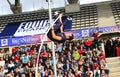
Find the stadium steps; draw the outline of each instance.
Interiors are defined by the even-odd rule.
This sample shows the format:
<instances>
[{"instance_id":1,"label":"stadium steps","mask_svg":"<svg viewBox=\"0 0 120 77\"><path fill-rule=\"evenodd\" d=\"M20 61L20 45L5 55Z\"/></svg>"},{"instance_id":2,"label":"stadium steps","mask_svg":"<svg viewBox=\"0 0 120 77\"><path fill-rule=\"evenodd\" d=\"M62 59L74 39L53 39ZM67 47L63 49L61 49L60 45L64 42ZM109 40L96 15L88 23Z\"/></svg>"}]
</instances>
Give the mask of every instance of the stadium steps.
<instances>
[{"instance_id":1,"label":"stadium steps","mask_svg":"<svg viewBox=\"0 0 120 77\"><path fill-rule=\"evenodd\" d=\"M110 71L110 76L108 77L120 77L120 57L110 57L112 58L107 58L107 64Z\"/></svg>"}]
</instances>

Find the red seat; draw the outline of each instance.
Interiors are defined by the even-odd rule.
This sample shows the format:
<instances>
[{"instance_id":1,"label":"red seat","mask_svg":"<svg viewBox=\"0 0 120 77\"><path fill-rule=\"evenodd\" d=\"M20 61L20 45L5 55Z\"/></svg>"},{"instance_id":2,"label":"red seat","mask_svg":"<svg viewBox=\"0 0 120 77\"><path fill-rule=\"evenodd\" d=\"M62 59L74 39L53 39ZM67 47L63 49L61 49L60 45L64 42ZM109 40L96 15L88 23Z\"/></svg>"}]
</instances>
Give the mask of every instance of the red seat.
<instances>
[{"instance_id":1,"label":"red seat","mask_svg":"<svg viewBox=\"0 0 120 77\"><path fill-rule=\"evenodd\" d=\"M117 52L117 56L120 56L120 47L116 47Z\"/></svg>"}]
</instances>

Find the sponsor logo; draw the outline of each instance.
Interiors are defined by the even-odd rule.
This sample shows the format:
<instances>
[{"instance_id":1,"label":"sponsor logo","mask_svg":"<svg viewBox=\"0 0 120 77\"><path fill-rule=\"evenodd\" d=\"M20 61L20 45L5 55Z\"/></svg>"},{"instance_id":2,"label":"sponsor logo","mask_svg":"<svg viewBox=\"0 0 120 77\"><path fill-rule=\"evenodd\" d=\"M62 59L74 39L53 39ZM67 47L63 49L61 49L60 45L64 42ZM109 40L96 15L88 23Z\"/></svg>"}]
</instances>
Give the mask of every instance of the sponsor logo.
<instances>
[{"instance_id":1,"label":"sponsor logo","mask_svg":"<svg viewBox=\"0 0 120 77\"><path fill-rule=\"evenodd\" d=\"M47 37L48 36L44 35L39 36L41 37L41 41L47 41Z\"/></svg>"},{"instance_id":2,"label":"sponsor logo","mask_svg":"<svg viewBox=\"0 0 120 77\"><path fill-rule=\"evenodd\" d=\"M82 30L82 37L89 37L89 30Z\"/></svg>"},{"instance_id":3,"label":"sponsor logo","mask_svg":"<svg viewBox=\"0 0 120 77\"><path fill-rule=\"evenodd\" d=\"M1 39L1 46L7 46L8 44L8 39Z\"/></svg>"}]
</instances>

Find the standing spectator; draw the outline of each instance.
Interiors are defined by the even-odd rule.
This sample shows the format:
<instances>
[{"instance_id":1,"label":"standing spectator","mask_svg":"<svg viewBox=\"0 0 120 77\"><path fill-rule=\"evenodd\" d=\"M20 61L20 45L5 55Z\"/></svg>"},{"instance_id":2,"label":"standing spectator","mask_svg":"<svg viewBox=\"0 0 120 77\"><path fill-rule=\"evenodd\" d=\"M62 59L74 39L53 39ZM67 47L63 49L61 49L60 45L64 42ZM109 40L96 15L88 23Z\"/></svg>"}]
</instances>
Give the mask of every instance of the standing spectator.
<instances>
[{"instance_id":1,"label":"standing spectator","mask_svg":"<svg viewBox=\"0 0 120 77\"><path fill-rule=\"evenodd\" d=\"M94 40L93 40L95 48L98 48L99 47L98 42L98 36L99 34L97 30L94 30L93 34Z\"/></svg>"},{"instance_id":2,"label":"standing spectator","mask_svg":"<svg viewBox=\"0 0 120 77\"><path fill-rule=\"evenodd\" d=\"M114 57L116 52L115 53L114 42L110 37L106 44L107 45L108 55L110 57Z\"/></svg>"}]
</instances>

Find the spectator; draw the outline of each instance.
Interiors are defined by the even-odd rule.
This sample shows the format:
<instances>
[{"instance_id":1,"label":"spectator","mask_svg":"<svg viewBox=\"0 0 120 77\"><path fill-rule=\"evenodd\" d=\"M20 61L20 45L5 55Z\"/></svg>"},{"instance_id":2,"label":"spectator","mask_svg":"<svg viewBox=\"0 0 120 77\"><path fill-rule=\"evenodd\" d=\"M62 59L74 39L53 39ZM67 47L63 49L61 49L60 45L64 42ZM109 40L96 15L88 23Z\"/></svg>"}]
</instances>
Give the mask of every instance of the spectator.
<instances>
[{"instance_id":1,"label":"spectator","mask_svg":"<svg viewBox=\"0 0 120 77\"><path fill-rule=\"evenodd\" d=\"M80 59L80 55L79 55L77 47L75 47L74 50L73 55L72 53L72 57L76 60L79 60Z\"/></svg>"},{"instance_id":2,"label":"spectator","mask_svg":"<svg viewBox=\"0 0 120 77\"><path fill-rule=\"evenodd\" d=\"M20 77L20 73L18 68L16 68L14 72L14 77L18 77L16 76Z\"/></svg>"},{"instance_id":3,"label":"spectator","mask_svg":"<svg viewBox=\"0 0 120 77\"><path fill-rule=\"evenodd\" d=\"M5 73L4 70L3 66L0 66L0 77L4 76Z\"/></svg>"},{"instance_id":4,"label":"spectator","mask_svg":"<svg viewBox=\"0 0 120 77\"><path fill-rule=\"evenodd\" d=\"M28 65L25 65L24 71L26 76L28 76L30 72L30 67L29 69Z\"/></svg>"},{"instance_id":5,"label":"spectator","mask_svg":"<svg viewBox=\"0 0 120 77\"><path fill-rule=\"evenodd\" d=\"M22 63L18 68L19 73L22 74L24 73L24 68L23 70Z\"/></svg>"},{"instance_id":6,"label":"spectator","mask_svg":"<svg viewBox=\"0 0 120 77\"><path fill-rule=\"evenodd\" d=\"M91 50L92 48L92 41L89 39L87 39L85 43L85 44L87 48L87 50Z\"/></svg>"},{"instance_id":7,"label":"spectator","mask_svg":"<svg viewBox=\"0 0 120 77\"><path fill-rule=\"evenodd\" d=\"M16 77L14 75L14 71L12 70L11 69L10 76L11 77Z\"/></svg>"},{"instance_id":8,"label":"spectator","mask_svg":"<svg viewBox=\"0 0 120 77\"><path fill-rule=\"evenodd\" d=\"M98 44L98 36L99 34L97 30L94 30L93 34L94 40L93 41L96 49L97 46L97 49L99 45Z\"/></svg>"},{"instance_id":9,"label":"spectator","mask_svg":"<svg viewBox=\"0 0 120 77\"><path fill-rule=\"evenodd\" d=\"M95 70L93 70L94 77L100 77L100 70L98 66Z\"/></svg>"},{"instance_id":10,"label":"spectator","mask_svg":"<svg viewBox=\"0 0 120 77\"><path fill-rule=\"evenodd\" d=\"M16 65L12 62L14 61L10 61L10 63L8 65L8 69L9 71L14 70L15 66Z\"/></svg>"},{"instance_id":11,"label":"spectator","mask_svg":"<svg viewBox=\"0 0 120 77\"><path fill-rule=\"evenodd\" d=\"M93 73L90 69L89 67L86 72L86 76L89 77L93 77Z\"/></svg>"},{"instance_id":12,"label":"spectator","mask_svg":"<svg viewBox=\"0 0 120 77\"><path fill-rule=\"evenodd\" d=\"M100 66L97 62L96 60L93 64L92 70L96 70L95 69L100 67Z\"/></svg>"}]
</instances>

